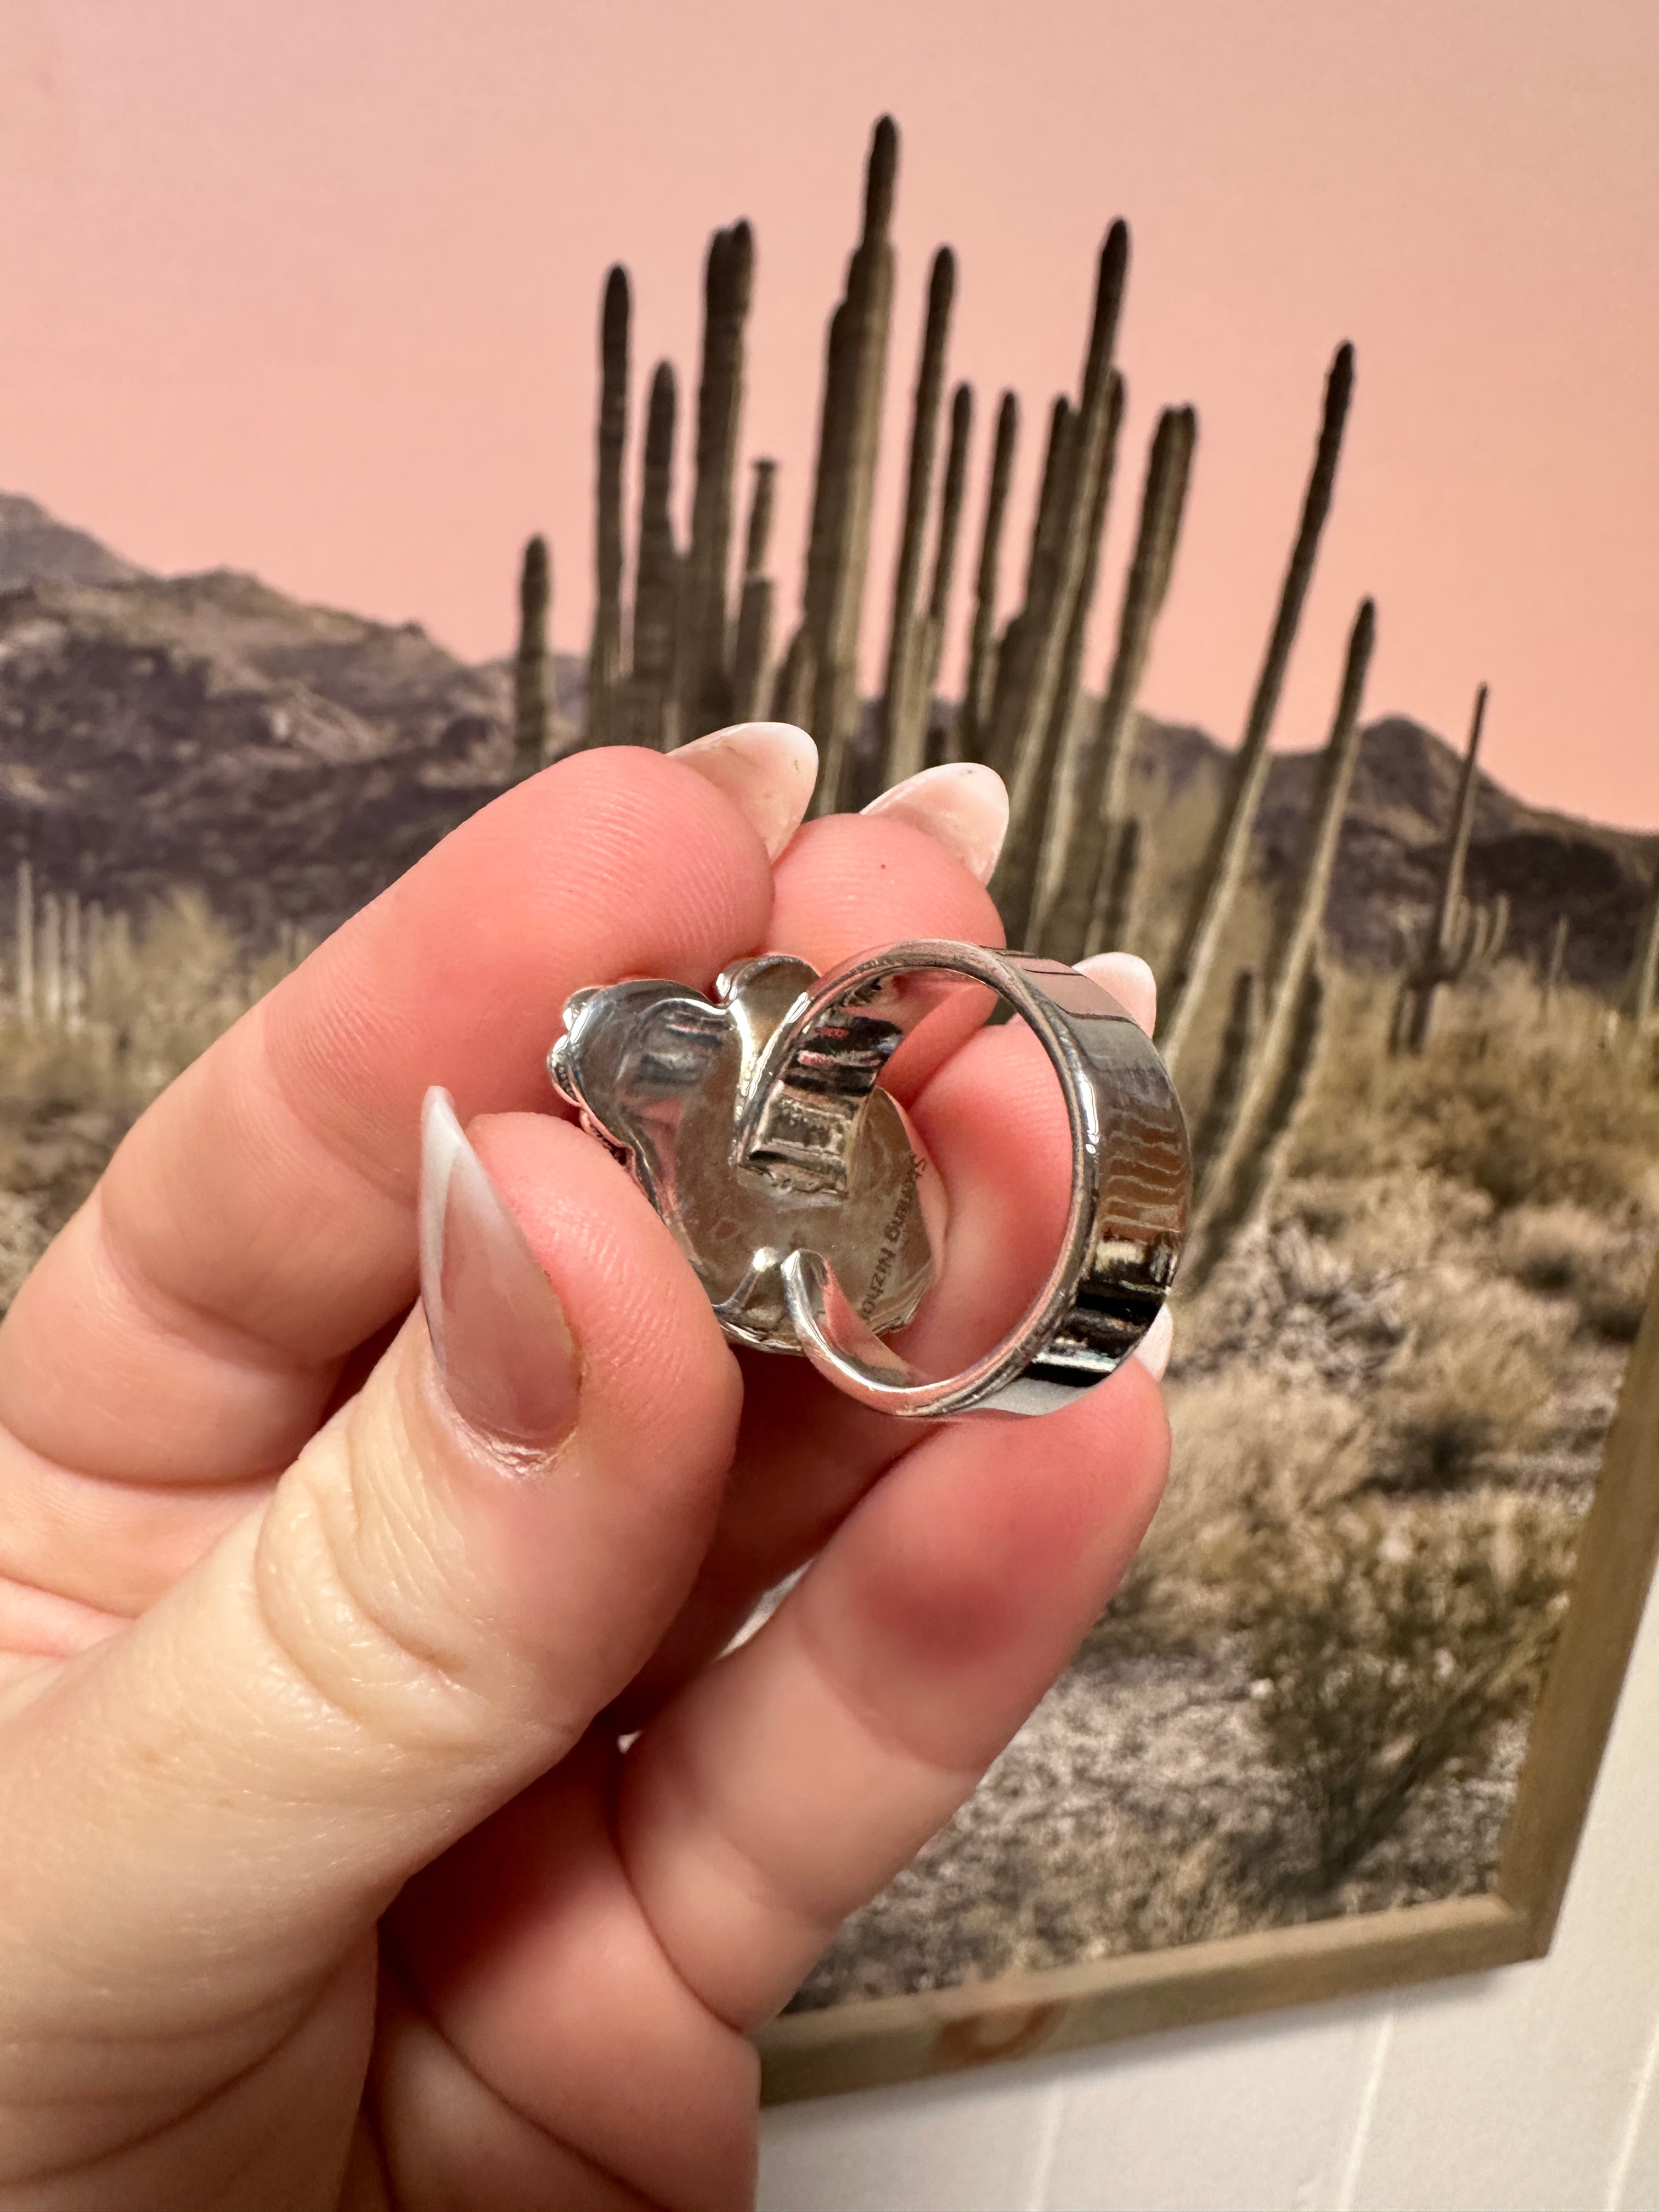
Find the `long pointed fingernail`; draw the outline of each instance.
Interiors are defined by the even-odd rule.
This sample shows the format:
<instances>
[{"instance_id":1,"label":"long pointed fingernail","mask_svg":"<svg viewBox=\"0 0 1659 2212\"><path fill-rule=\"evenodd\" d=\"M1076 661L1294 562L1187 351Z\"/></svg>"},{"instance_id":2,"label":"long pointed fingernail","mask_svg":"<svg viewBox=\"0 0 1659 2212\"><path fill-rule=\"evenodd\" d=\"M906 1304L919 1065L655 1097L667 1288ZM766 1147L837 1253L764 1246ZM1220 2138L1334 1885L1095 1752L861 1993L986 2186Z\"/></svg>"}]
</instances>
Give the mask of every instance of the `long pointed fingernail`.
<instances>
[{"instance_id":1,"label":"long pointed fingernail","mask_svg":"<svg viewBox=\"0 0 1659 2212\"><path fill-rule=\"evenodd\" d=\"M1173 1324L1170 1307L1164 1304L1131 1354L1148 1368L1155 1378L1161 1379L1166 1370L1172 1347Z\"/></svg>"},{"instance_id":2,"label":"long pointed fingernail","mask_svg":"<svg viewBox=\"0 0 1659 2212\"><path fill-rule=\"evenodd\" d=\"M753 722L716 732L678 748L672 757L702 775L738 807L760 836L770 860L777 860L804 819L817 775L817 750L811 736L796 726L782 723Z\"/></svg>"},{"instance_id":3,"label":"long pointed fingernail","mask_svg":"<svg viewBox=\"0 0 1659 2212\"><path fill-rule=\"evenodd\" d=\"M1007 832L1009 799L1002 779L993 769L975 762L945 763L920 772L884 792L863 810L866 815L883 815L904 821L936 840L981 884L989 882Z\"/></svg>"},{"instance_id":4,"label":"long pointed fingernail","mask_svg":"<svg viewBox=\"0 0 1659 2212\"><path fill-rule=\"evenodd\" d=\"M1096 954L1076 963L1078 970L1112 994L1149 1036L1156 1025L1158 999L1157 981L1148 963L1138 956L1120 951Z\"/></svg>"},{"instance_id":5,"label":"long pointed fingernail","mask_svg":"<svg viewBox=\"0 0 1659 2212\"><path fill-rule=\"evenodd\" d=\"M580 1360L560 1303L524 1234L459 1125L450 1094L437 1086L427 1091L422 1110L420 1226L422 1298L436 1363L452 1402L464 1420L489 1437L548 1451L574 1426L579 1401Z\"/></svg>"}]
</instances>

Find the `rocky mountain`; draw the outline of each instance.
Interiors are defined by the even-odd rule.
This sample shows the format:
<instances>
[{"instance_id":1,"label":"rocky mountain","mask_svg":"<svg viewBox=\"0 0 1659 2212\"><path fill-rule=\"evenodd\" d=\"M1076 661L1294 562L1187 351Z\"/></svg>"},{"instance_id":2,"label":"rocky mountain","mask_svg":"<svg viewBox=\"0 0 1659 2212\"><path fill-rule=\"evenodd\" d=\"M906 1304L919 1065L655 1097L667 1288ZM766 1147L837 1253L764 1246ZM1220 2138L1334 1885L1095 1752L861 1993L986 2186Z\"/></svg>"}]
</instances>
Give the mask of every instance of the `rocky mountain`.
<instances>
[{"instance_id":1,"label":"rocky mountain","mask_svg":"<svg viewBox=\"0 0 1659 2212\"><path fill-rule=\"evenodd\" d=\"M234 922L264 937L283 918L325 929L364 902L503 784L510 750L510 672L505 663L467 666L411 623L396 627L301 603L231 571L166 579L145 574L24 498L0 495L0 856L31 856L40 884L134 909L175 884L198 884ZM1559 912L1571 917L1571 970L1583 982L1611 983L1626 966L1659 842L1529 808L1483 777L1468 872L1474 896L1507 891L1512 903L1511 946L1526 954L1546 945ZM1432 894L1436 860L1458 775L1455 754L1438 736L1396 715L1367 728L1340 855L1328 923L1344 957L1371 964L1389 958L1400 918L1417 919ZM1227 753L1201 729L1143 719L1134 780L1153 841L1199 838L1225 785ZM1259 864L1270 877L1292 864L1314 773L1313 755L1275 756L1258 829ZM559 731L568 742L580 727L584 668L573 656L556 665Z\"/></svg>"},{"instance_id":2,"label":"rocky mountain","mask_svg":"<svg viewBox=\"0 0 1659 2212\"><path fill-rule=\"evenodd\" d=\"M0 592L9 592L39 581L100 585L127 582L139 578L141 571L85 532L59 522L34 501L19 495L0 493Z\"/></svg>"}]
</instances>

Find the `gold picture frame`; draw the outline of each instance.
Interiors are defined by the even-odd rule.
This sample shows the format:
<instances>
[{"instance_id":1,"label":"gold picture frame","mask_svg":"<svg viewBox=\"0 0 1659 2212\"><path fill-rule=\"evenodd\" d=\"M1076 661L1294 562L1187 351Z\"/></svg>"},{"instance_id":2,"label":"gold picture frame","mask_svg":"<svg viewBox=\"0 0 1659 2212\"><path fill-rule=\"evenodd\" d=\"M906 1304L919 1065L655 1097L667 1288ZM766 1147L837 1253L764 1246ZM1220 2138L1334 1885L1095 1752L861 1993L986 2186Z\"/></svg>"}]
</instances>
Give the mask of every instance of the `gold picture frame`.
<instances>
[{"instance_id":1,"label":"gold picture frame","mask_svg":"<svg viewBox=\"0 0 1659 2212\"><path fill-rule=\"evenodd\" d=\"M919 1994L878 1998L778 2018L757 2033L764 2103L773 2104L927 2078L992 2062L1041 2055L1508 1966L1546 1955L1553 1937L1659 1550L1659 1277L1656 1278L1626 1370L1592 1504L1585 1519L1571 1603L1535 1715L1493 1885L1487 1893L1267 1930Z\"/></svg>"}]
</instances>

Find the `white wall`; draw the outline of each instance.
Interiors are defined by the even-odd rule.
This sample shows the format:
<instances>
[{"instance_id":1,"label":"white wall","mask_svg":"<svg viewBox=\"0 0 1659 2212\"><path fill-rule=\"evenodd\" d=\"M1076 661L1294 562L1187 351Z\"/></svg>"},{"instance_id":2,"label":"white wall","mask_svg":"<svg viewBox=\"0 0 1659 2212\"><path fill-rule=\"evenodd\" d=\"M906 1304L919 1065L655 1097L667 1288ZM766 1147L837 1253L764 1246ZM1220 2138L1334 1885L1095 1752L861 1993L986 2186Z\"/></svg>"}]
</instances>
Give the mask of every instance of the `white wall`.
<instances>
[{"instance_id":1,"label":"white wall","mask_svg":"<svg viewBox=\"0 0 1659 2212\"><path fill-rule=\"evenodd\" d=\"M1408 1991L956 2075L935 2083L794 2105L766 2114L763 2130L762 2212L1659 2212L1659 1603L1650 1601L1552 1954L1547 1960Z\"/></svg>"}]
</instances>

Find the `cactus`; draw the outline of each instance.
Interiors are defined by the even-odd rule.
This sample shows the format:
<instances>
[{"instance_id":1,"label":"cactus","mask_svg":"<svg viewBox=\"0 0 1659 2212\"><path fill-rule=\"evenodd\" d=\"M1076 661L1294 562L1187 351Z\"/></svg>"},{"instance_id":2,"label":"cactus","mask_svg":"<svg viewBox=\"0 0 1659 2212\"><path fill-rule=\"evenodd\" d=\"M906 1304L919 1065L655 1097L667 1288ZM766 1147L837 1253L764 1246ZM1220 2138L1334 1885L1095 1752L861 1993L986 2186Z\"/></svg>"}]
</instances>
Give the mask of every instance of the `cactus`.
<instances>
[{"instance_id":1,"label":"cactus","mask_svg":"<svg viewBox=\"0 0 1659 2212\"><path fill-rule=\"evenodd\" d=\"M1659 861L1656 862L1655 875L1639 924L1635 951L1622 993L1620 1010L1631 1024L1634 1033L1639 1037L1650 1025L1659 970Z\"/></svg>"},{"instance_id":2,"label":"cactus","mask_svg":"<svg viewBox=\"0 0 1659 2212\"><path fill-rule=\"evenodd\" d=\"M1170 580L1196 434L1195 410L1187 407L1163 410L1150 450L1135 544L1120 610L1115 647L1091 744L1085 754L1077 743L1062 750L1051 790L1034 943L1051 957L1072 962L1082 957L1091 940L1092 919L1117 868L1132 754L1135 704L1156 625Z\"/></svg>"},{"instance_id":3,"label":"cactus","mask_svg":"<svg viewBox=\"0 0 1659 2212\"><path fill-rule=\"evenodd\" d=\"M1291 1004L1285 1054L1249 1146L1234 1146L1224 1172L1214 1170L1197 1207L1182 1268L1182 1289L1193 1294L1201 1290L1220 1260L1267 1207L1316 1063L1322 1026L1325 987L1318 962L1310 963Z\"/></svg>"},{"instance_id":4,"label":"cactus","mask_svg":"<svg viewBox=\"0 0 1659 2212\"><path fill-rule=\"evenodd\" d=\"M36 983L35 907L32 864L26 857L17 862L15 895L15 1017L21 1026L31 1030L35 1024L37 1006Z\"/></svg>"},{"instance_id":5,"label":"cactus","mask_svg":"<svg viewBox=\"0 0 1659 2212\"><path fill-rule=\"evenodd\" d=\"M954 580L972 425L973 396L969 385L958 384L952 398L951 427L928 602L912 674L912 694L906 710L921 723L922 750L928 764L939 764L945 733L932 728L932 708L941 663Z\"/></svg>"},{"instance_id":6,"label":"cactus","mask_svg":"<svg viewBox=\"0 0 1659 2212\"><path fill-rule=\"evenodd\" d=\"M1507 928L1508 901L1501 896L1491 907L1475 906L1464 896L1463 884L1477 792L1478 763L1489 689L1483 683L1478 690L1452 817L1443 858L1435 909L1397 1002L1390 1042L1392 1050L1420 1054L1429 1040L1438 988L1491 964L1500 953Z\"/></svg>"},{"instance_id":7,"label":"cactus","mask_svg":"<svg viewBox=\"0 0 1659 2212\"><path fill-rule=\"evenodd\" d=\"M78 893L70 891L63 901L63 1018L65 1030L73 1035L82 1029L85 1002L82 906Z\"/></svg>"},{"instance_id":8,"label":"cactus","mask_svg":"<svg viewBox=\"0 0 1659 2212\"><path fill-rule=\"evenodd\" d=\"M754 464L755 476L746 536L744 568L734 651L731 718L738 722L757 719L762 715L771 653L775 586L764 572L773 513L776 470L776 461L763 458Z\"/></svg>"},{"instance_id":9,"label":"cactus","mask_svg":"<svg viewBox=\"0 0 1659 2212\"><path fill-rule=\"evenodd\" d=\"M1260 1023L1260 988L1256 970L1246 967L1236 972L1217 1067L1206 1107L1192 1139L1194 1176L1202 1184L1210 1166L1230 1145L1245 1098L1257 1042Z\"/></svg>"},{"instance_id":10,"label":"cactus","mask_svg":"<svg viewBox=\"0 0 1659 2212\"><path fill-rule=\"evenodd\" d=\"M1229 1115L1226 1135L1206 1162L1200 1188L1200 1204L1212 1188L1222 1189L1241 1171L1241 1159L1264 1143L1285 1066L1292 1054L1304 978L1316 963L1332 875L1360 744L1359 715L1376 637L1375 606L1369 599L1361 604L1351 629L1338 702L1310 804L1298 863L1288 877L1279 898L1263 993L1264 1018L1242 1079L1242 1095ZM1225 1069L1224 1048L1224 1079L1229 1085L1237 1079Z\"/></svg>"},{"instance_id":11,"label":"cactus","mask_svg":"<svg viewBox=\"0 0 1659 2212\"><path fill-rule=\"evenodd\" d=\"M1540 1012L1547 1015L1553 1000L1561 988L1565 979L1565 957L1570 929L1569 917L1565 912L1559 915L1553 926L1548 951L1540 982Z\"/></svg>"},{"instance_id":12,"label":"cactus","mask_svg":"<svg viewBox=\"0 0 1659 2212\"><path fill-rule=\"evenodd\" d=\"M1028 549L1024 593L1020 609L1006 625L998 641L996 674L990 722L982 756L1006 777L1009 772L1032 676L1037 641L1052 606L1060 562L1064 520L1075 458L1076 415L1069 398L1059 394L1051 404L1042 469Z\"/></svg>"},{"instance_id":13,"label":"cactus","mask_svg":"<svg viewBox=\"0 0 1659 2212\"><path fill-rule=\"evenodd\" d=\"M100 1019L109 1012L107 981L108 958L108 918L100 902L89 902L85 910L84 921L87 1010L91 1019Z\"/></svg>"},{"instance_id":14,"label":"cactus","mask_svg":"<svg viewBox=\"0 0 1659 2212\"><path fill-rule=\"evenodd\" d=\"M1122 384L1111 364L1127 269L1128 231L1121 220L1113 223L1100 252L1091 336L1056 532L1057 561L1048 597L1029 609L1020 640L1021 682L1009 688L1005 726L1003 688L1000 682L996 743L1010 785L1010 828L994 888L1011 943L1024 943L1029 931L1044 817L1059 735L1053 721L1068 640L1089 568L1090 533L1104 514L1107 492L1097 485L1098 471L1111 473L1122 405Z\"/></svg>"},{"instance_id":15,"label":"cactus","mask_svg":"<svg viewBox=\"0 0 1659 2212\"><path fill-rule=\"evenodd\" d=\"M728 653L727 592L736 470L744 383L744 331L751 299L754 256L751 227L743 222L715 233L711 241L705 270L705 312L690 544L682 586L678 730L679 742L721 726L732 716L732 672Z\"/></svg>"},{"instance_id":16,"label":"cactus","mask_svg":"<svg viewBox=\"0 0 1659 2212\"><path fill-rule=\"evenodd\" d=\"M623 675L622 599L623 551L623 483L627 423L630 300L627 270L618 264L607 273L601 325L601 392L597 434L595 616L589 660L586 744L605 744L617 741L618 695Z\"/></svg>"},{"instance_id":17,"label":"cactus","mask_svg":"<svg viewBox=\"0 0 1659 2212\"><path fill-rule=\"evenodd\" d=\"M647 414L634 608L632 673L624 689L622 735L625 741L665 750L674 742L676 650L680 562L674 545L671 501L677 391L672 366L663 361L654 371Z\"/></svg>"},{"instance_id":18,"label":"cactus","mask_svg":"<svg viewBox=\"0 0 1659 2212\"><path fill-rule=\"evenodd\" d=\"M1136 897L1145 867L1147 842L1142 822L1132 816L1121 821L1115 842L1109 867L1101 870L1084 944L1084 956L1133 945L1136 933Z\"/></svg>"},{"instance_id":19,"label":"cactus","mask_svg":"<svg viewBox=\"0 0 1659 2212\"><path fill-rule=\"evenodd\" d=\"M996 613L1001 538L1018 434L1018 401L1012 391L1004 391L1000 399L989 471L976 579L976 596L962 703L951 736L950 752L955 759L985 759L992 730L998 657Z\"/></svg>"},{"instance_id":20,"label":"cactus","mask_svg":"<svg viewBox=\"0 0 1659 2212\"><path fill-rule=\"evenodd\" d=\"M880 726L884 746L881 781L883 788L916 773L925 764L926 702L915 712L918 662L926 653L925 616L917 613L944 386L945 361L956 282L956 258L949 246L940 246L933 261L914 398L904 512L896 567Z\"/></svg>"},{"instance_id":21,"label":"cactus","mask_svg":"<svg viewBox=\"0 0 1659 2212\"><path fill-rule=\"evenodd\" d=\"M778 670L774 689L772 719L807 729L812 715L817 682L816 651L811 634L802 626L797 632Z\"/></svg>"},{"instance_id":22,"label":"cactus","mask_svg":"<svg viewBox=\"0 0 1659 2212\"><path fill-rule=\"evenodd\" d=\"M1248 863L1251 834L1266 779L1269 735L1331 501L1353 381L1353 349L1346 343L1337 349L1328 376L1320 436L1273 625L1222 812L1182 926L1169 985L1164 991L1159 1030L1161 1049L1174 1070L1191 1038L1202 995Z\"/></svg>"},{"instance_id":23,"label":"cactus","mask_svg":"<svg viewBox=\"0 0 1659 2212\"><path fill-rule=\"evenodd\" d=\"M551 599L551 574L548 548L542 536L530 538L523 554L520 589L520 629L514 664L514 738L511 781L515 783L537 772L548 758L550 730L549 684L550 665L549 619Z\"/></svg>"},{"instance_id":24,"label":"cactus","mask_svg":"<svg viewBox=\"0 0 1659 2212\"><path fill-rule=\"evenodd\" d=\"M801 626L811 640L815 694L808 726L819 742L823 765L817 799L818 811L834 811L852 783L860 720L856 654L867 562L871 507L885 368L893 278L893 252L889 238L899 144L891 118L883 117L875 128L867 166L862 235L848 264L845 293L830 323ZM805 663L792 644L790 659L797 672Z\"/></svg>"},{"instance_id":25,"label":"cactus","mask_svg":"<svg viewBox=\"0 0 1659 2212\"><path fill-rule=\"evenodd\" d=\"M49 1029L58 1029L62 1024L64 1012L63 919L61 902L56 894L44 893L41 902L40 953L41 1008L43 1024Z\"/></svg>"}]
</instances>

